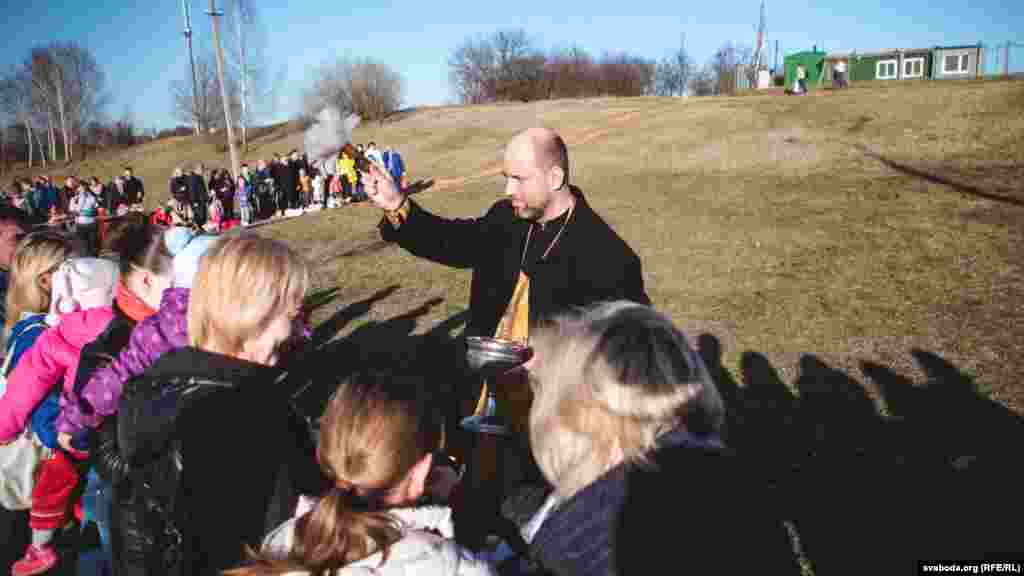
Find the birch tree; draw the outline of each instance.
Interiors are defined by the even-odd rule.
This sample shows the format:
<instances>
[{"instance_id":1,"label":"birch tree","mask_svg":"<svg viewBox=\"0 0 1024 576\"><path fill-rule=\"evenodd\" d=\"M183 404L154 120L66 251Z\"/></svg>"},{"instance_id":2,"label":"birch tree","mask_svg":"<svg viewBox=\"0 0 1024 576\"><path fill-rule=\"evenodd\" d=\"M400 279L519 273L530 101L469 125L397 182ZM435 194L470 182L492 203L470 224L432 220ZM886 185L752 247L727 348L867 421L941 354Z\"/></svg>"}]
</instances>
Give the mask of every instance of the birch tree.
<instances>
[{"instance_id":1,"label":"birch tree","mask_svg":"<svg viewBox=\"0 0 1024 576\"><path fill-rule=\"evenodd\" d=\"M231 70L231 75L237 78L238 87L239 125L241 129L241 141L244 150L248 150L247 130L253 124L254 120L265 114L272 114L275 107L279 81L270 77L270 66L266 57L267 35L253 0L228 0L225 11L224 31L225 41L224 49L227 63Z\"/></svg>"}]
</instances>

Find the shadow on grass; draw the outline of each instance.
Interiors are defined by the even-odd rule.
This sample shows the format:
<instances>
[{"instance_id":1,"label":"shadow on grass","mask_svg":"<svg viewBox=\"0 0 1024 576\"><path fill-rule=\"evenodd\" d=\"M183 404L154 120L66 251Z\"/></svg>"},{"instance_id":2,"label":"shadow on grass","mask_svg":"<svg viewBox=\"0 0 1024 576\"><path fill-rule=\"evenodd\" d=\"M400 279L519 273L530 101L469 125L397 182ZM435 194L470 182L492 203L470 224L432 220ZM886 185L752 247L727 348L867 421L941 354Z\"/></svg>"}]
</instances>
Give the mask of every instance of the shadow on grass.
<instances>
[{"instance_id":1,"label":"shadow on grass","mask_svg":"<svg viewBox=\"0 0 1024 576\"><path fill-rule=\"evenodd\" d=\"M296 395L297 405L312 422L318 419L338 383L358 368L385 368L399 372L412 372L431 375L436 378L439 405L445 410L454 409L456 404L453 395L460 370L458 344L463 340L458 336L451 336L452 331L463 327L469 322L470 312L466 310L453 315L437 324L424 334L413 334L419 319L444 301L440 298L433 298L406 312L383 321L369 321L342 338L330 341L348 323L368 313L375 303L391 295L398 287L392 286L343 309L315 329L313 343L315 348L302 355L300 378L307 383Z\"/></svg>"},{"instance_id":2,"label":"shadow on grass","mask_svg":"<svg viewBox=\"0 0 1024 576\"><path fill-rule=\"evenodd\" d=\"M698 339L699 349L728 406L727 443L750 461L755 472L749 480L768 485L781 516L795 526L803 556L813 565L814 575L878 572L882 561L896 574L916 570L916 560L1019 558L1018 535L990 519L1022 517L1019 491L1021 477L1015 451L1024 437L1024 419L978 393L971 378L932 352L913 350L912 355L929 378L922 386L884 366L864 361L861 366L863 374L877 385L889 413L883 416L860 382L809 354L802 357L794 394L767 359L756 351L743 354L740 361L741 385L722 367L719 341L707 333Z\"/></svg>"},{"instance_id":3,"label":"shadow on grass","mask_svg":"<svg viewBox=\"0 0 1024 576\"><path fill-rule=\"evenodd\" d=\"M336 254L327 256L321 259L319 265L327 264L335 260L357 256L370 254L378 252L387 248L391 244L383 240L376 240L368 243L362 244Z\"/></svg>"},{"instance_id":4,"label":"shadow on grass","mask_svg":"<svg viewBox=\"0 0 1024 576\"><path fill-rule=\"evenodd\" d=\"M311 313L335 300L340 291L340 287L336 287L327 288L311 294L304 298L303 307L307 312Z\"/></svg>"},{"instance_id":5,"label":"shadow on grass","mask_svg":"<svg viewBox=\"0 0 1024 576\"><path fill-rule=\"evenodd\" d=\"M865 155L878 161L892 169L930 182L948 186L964 194L1024 208L1024 199L994 193L983 189L977 186L939 174L930 172L902 163L895 161L875 152L864 146L859 144L855 146L862 151Z\"/></svg>"},{"instance_id":6,"label":"shadow on grass","mask_svg":"<svg viewBox=\"0 0 1024 576\"><path fill-rule=\"evenodd\" d=\"M348 323L368 313L376 303L390 296L399 289L399 285L392 285L374 293L366 299L353 303L339 310L332 316L315 327L312 338L312 344L314 348L320 348L335 337Z\"/></svg>"}]
</instances>

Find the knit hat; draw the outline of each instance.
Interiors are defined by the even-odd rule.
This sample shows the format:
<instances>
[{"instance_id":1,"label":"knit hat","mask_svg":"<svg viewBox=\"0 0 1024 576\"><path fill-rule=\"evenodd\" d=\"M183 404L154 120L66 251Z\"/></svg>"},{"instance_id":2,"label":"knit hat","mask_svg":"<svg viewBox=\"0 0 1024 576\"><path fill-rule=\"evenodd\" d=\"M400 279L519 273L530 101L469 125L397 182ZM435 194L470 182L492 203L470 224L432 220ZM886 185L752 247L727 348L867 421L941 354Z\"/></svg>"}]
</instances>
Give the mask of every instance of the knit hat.
<instances>
[{"instance_id":1,"label":"knit hat","mask_svg":"<svg viewBox=\"0 0 1024 576\"><path fill-rule=\"evenodd\" d=\"M177 256L189 243L197 235L194 231L186 227L176 226L167 230L164 234L164 243L172 257Z\"/></svg>"},{"instance_id":2,"label":"knit hat","mask_svg":"<svg viewBox=\"0 0 1024 576\"><path fill-rule=\"evenodd\" d=\"M47 324L56 325L61 316L72 312L111 305L114 299L119 273L118 264L112 260L97 258L73 258L64 262L52 275L51 300L50 310L47 316Z\"/></svg>"},{"instance_id":3,"label":"knit hat","mask_svg":"<svg viewBox=\"0 0 1024 576\"><path fill-rule=\"evenodd\" d=\"M174 257L173 263L174 277L173 286L179 288L191 288L199 266L200 259L214 242L218 241L218 236L208 235L197 235Z\"/></svg>"}]
</instances>

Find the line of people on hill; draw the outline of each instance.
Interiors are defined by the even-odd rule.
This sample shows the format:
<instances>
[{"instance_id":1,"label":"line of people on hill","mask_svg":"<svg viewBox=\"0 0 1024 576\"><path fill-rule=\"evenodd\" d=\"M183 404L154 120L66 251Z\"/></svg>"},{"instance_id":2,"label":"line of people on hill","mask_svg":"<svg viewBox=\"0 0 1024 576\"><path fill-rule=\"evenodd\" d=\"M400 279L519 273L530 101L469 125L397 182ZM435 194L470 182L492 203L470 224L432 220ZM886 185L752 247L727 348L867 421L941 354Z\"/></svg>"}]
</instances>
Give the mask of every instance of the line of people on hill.
<instances>
[{"instance_id":1,"label":"line of people on hill","mask_svg":"<svg viewBox=\"0 0 1024 576\"><path fill-rule=\"evenodd\" d=\"M356 159L364 154L386 166L397 182L406 182L405 164L399 152L389 147L380 151L372 141L367 147L346 145L333 160L314 162L294 149L288 154L275 154L269 162L260 158L253 167L243 162L238 180L233 181L228 171L215 169L208 173L201 162L188 172L183 168L176 169L169 182L170 199L155 211L152 221L167 225L193 226L208 231L222 231L237 225L247 226L257 222L365 201L367 197L360 174L356 167Z\"/></svg>"},{"instance_id":2,"label":"line of people on hill","mask_svg":"<svg viewBox=\"0 0 1024 576\"><path fill-rule=\"evenodd\" d=\"M63 186L56 185L49 175L38 175L32 179L20 178L13 182L10 189L0 194L0 201L14 206L25 211L34 223L43 223L51 220L54 214L63 215L67 213L71 201L83 186L96 197L98 206L104 209L107 214L116 214L120 211L141 210L145 197L145 188L141 179L134 175L133 170L130 166L125 166L122 175L116 176L105 184L96 176L85 179L74 176L67 176Z\"/></svg>"},{"instance_id":3,"label":"line of people on hill","mask_svg":"<svg viewBox=\"0 0 1024 576\"><path fill-rule=\"evenodd\" d=\"M142 181L133 174L132 168L125 166L123 176L116 176L106 185L95 175L87 180L76 176L66 176L63 188L56 186L48 175L37 176L34 180L22 179L15 180L12 191L0 195L0 203L23 210L31 225L57 227L73 233L81 244L82 253L98 256L109 219L133 212L142 212L145 198L145 189Z\"/></svg>"}]
</instances>

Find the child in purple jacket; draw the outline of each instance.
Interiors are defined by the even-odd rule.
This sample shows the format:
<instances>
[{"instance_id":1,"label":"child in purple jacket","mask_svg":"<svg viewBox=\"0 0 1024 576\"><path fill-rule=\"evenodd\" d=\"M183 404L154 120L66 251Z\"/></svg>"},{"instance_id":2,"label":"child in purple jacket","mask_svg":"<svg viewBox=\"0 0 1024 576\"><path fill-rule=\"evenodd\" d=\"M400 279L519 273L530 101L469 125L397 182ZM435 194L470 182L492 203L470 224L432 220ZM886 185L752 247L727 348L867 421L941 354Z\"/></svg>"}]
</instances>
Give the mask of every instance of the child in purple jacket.
<instances>
[{"instance_id":1,"label":"child in purple jacket","mask_svg":"<svg viewBox=\"0 0 1024 576\"><path fill-rule=\"evenodd\" d=\"M81 397L89 405L84 407L82 402L64 407L57 421L58 433L79 437L98 427L105 417L117 412L124 383L135 376L140 375L162 355L170 351L187 345L187 310L191 285L198 268L200 258L218 237L200 235L194 237L175 257L173 262L174 276L172 287L165 290L157 313L145 319L133 330L128 344L111 364L96 371L82 390Z\"/></svg>"},{"instance_id":2,"label":"child in purple jacket","mask_svg":"<svg viewBox=\"0 0 1024 576\"><path fill-rule=\"evenodd\" d=\"M206 235L194 237L173 260L174 280L171 288L165 290L157 313L141 321L132 332L129 343L111 364L96 371L82 390L81 397L89 405L83 408L81 402L65 407L57 421L57 432L79 438L99 426L105 417L115 414L118 410L122 390L125 383L133 377L143 374L159 357L168 352L188 345L187 328L187 312L192 283L198 270L200 258L219 237ZM307 341L311 335L307 322L302 334ZM92 412L86 413L91 406Z\"/></svg>"}]
</instances>

